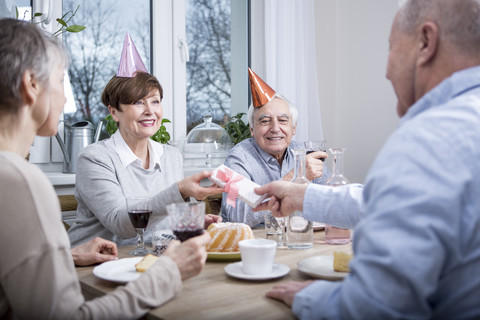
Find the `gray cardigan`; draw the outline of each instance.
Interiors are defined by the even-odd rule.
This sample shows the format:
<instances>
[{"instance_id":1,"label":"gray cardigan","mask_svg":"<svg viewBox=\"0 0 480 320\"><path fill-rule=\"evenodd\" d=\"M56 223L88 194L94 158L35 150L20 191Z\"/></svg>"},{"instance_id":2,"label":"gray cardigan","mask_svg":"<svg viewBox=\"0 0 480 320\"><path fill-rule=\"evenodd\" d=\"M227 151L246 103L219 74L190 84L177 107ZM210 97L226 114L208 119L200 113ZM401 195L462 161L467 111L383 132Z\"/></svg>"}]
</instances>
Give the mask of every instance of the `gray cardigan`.
<instances>
[{"instance_id":1,"label":"gray cardigan","mask_svg":"<svg viewBox=\"0 0 480 320\"><path fill-rule=\"evenodd\" d=\"M127 165L123 164L118 152L125 152L115 144L114 136L110 138L88 146L83 150L79 156L77 168L75 194L78 204L76 221L68 231L72 247L85 242L97 236L113 241L120 245L135 243L130 238L135 238L136 233L129 219L126 207L126 197L133 196L151 196L153 201L153 213L149 223L149 227L163 219L166 215L166 205L171 203L184 201L178 189L177 182L183 179L183 160L179 151L174 147L158 143L150 140L150 154L155 156L153 169L145 170L139 164L134 162ZM165 220L163 224L167 227Z\"/></svg>"}]
</instances>

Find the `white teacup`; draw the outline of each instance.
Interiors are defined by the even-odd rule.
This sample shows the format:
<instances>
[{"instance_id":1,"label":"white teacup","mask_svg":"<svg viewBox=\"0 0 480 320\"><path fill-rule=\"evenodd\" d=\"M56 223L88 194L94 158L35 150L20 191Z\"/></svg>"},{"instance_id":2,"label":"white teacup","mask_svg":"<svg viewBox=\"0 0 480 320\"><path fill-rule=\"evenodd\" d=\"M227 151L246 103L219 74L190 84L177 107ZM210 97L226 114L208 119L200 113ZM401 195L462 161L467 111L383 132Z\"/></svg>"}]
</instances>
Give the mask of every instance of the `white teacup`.
<instances>
[{"instance_id":1,"label":"white teacup","mask_svg":"<svg viewBox=\"0 0 480 320\"><path fill-rule=\"evenodd\" d=\"M245 274L256 275L264 275L272 273L274 259L277 245L276 241L264 239L250 239L248 240L243 240L239 242L242 264L242 269Z\"/></svg>"}]
</instances>

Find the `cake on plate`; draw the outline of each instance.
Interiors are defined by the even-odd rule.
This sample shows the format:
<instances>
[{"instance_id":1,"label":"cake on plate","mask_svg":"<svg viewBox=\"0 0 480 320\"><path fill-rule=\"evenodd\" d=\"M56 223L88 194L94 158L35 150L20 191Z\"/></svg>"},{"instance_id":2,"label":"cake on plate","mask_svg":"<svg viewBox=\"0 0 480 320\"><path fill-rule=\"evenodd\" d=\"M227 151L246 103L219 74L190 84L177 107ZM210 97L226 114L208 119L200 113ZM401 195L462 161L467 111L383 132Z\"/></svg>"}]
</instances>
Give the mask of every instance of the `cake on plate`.
<instances>
[{"instance_id":1,"label":"cake on plate","mask_svg":"<svg viewBox=\"0 0 480 320\"><path fill-rule=\"evenodd\" d=\"M210 243L206 247L207 252L238 252L239 250L238 242L242 240L250 239L254 239L253 231L247 224L241 223L236 223L226 222L224 223L212 223L207 229L207 231L210 235L212 239Z\"/></svg>"}]
</instances>

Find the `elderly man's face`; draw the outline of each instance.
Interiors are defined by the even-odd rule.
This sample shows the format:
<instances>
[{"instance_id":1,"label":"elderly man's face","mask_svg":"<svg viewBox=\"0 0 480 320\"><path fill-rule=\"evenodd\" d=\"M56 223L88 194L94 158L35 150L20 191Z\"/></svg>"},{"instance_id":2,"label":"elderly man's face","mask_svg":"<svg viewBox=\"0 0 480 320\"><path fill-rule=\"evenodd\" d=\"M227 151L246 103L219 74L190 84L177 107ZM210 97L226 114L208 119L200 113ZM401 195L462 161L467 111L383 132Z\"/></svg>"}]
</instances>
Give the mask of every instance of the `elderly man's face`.
<instances>
[{"instance_id":1,"label":"elderly man's face","mask_svg":"<svg viewBox=\"0 0 480 320\"><path fill-rule=\"evenodd\" d=\"M281 163L286 149L290 144L292 137L295 133L295 129L287 102L278 98L276 98L259 108L255 108L253 116L254 119L253 128L250 128L252 135L256 142L263 150L277 159Z\"/></svg>"},{"instance_id":2,"label":"elderly man's face","mask_svg":"<svg viewBox=\"0 0 480 320\"><path fill-rule=\"evenodd\" d=\"M398 17L397 15L392 26L389 42L390 42L390 50L388 59L387 72L386 76L391 82L398 100L397 105L397 114L401 117L405 114L410 107L415 101L416 65L415 55L416 51L415 48L417 43L412 35L407 34L401 30L398 25Z\"/></svg>"}]
</instances>

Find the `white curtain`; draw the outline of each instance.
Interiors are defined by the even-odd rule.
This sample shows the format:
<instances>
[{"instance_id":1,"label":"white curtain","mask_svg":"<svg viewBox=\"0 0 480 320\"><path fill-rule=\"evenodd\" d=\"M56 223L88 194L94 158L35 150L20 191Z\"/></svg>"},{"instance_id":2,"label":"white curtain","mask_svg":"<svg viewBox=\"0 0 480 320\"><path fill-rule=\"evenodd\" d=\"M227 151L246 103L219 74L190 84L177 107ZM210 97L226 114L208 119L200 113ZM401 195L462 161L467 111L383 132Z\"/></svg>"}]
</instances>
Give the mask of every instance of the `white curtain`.
<instances>
[{"instance_id":1,"label":"white curtain","mask_svg":"<svg viewBox=\"0 0 480 320\"><path fill-rule=\"evenodd\" d=\"M318 91L318 85L316 63L314 0L265 0L264 13L264 39L265 51L264 61L265 79L261 76L272 88L295 104L299 112L295 141L316 140L323 139Z\"/></svg>"}]
</instances>

